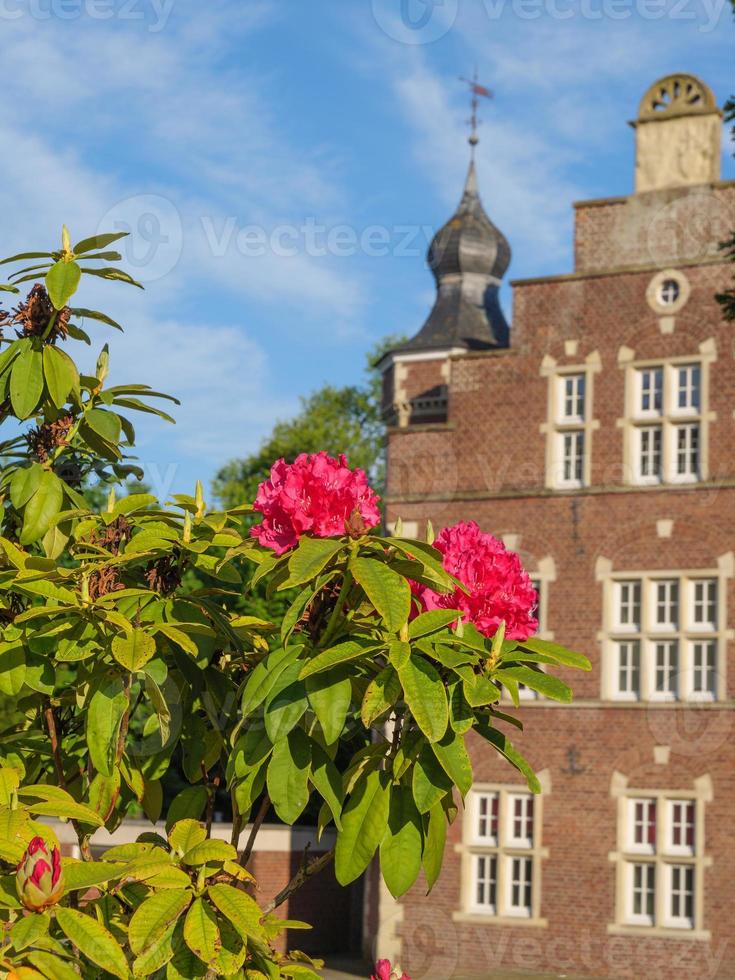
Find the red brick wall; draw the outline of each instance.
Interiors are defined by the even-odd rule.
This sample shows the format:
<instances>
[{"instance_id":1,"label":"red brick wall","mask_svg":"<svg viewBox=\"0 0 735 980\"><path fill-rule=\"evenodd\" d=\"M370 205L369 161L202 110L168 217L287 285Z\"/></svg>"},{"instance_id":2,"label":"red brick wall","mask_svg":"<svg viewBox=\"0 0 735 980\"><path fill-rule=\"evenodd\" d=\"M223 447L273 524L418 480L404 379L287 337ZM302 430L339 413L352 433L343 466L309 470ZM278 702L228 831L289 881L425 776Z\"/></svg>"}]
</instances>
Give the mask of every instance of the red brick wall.
<instances>
[{"instance_id":1,"label":"red brick wall","mask_svg":"<svg viewBox=\"0 0 735 980\"><path fill-rule=\"evenodd\" d=\"M582 202L575 207L575 266L578 273L630 266L666 265L717 257L719 242L728 237L735 224L735 182L730 181L690 188L673 188L603 201Z\"/></svg>"},{"instance_id":2,"label":"red brick wall","mask_svg":"<svg viewBox=\"0 0 735 980\"><path fill-rule=\"evenodd\" d=\"M732 267L707 258L701 264L681 266L691 285L691 299L676 316L674 333L664 334L645 294L656 269L647 254L638 216L628 234L620 223L631 210L629 201L577 210L577 255L580 269L650 263L650 268L609 275L578 275L516 285L511 351L453 358L447 424L389 430L388 519L431 520L437 529L461 519L475 519L487 531L520 535L520 550L530 568L545 555L553 556L558 578L548 586L549 626L556 639L590 655L596 669L586 675L567 673L580 703L575 707L524 706L527 729L516 741L535 767L549 770L553 789L545 801L542 844L550 849L542 871L542 909L548 928L460 924L450 914L460 907L459 859L451 846L461 838L461 819L453 829L441 880L428 900L417 886L406 899L402 931L405 961L413 978L485 975L497 967L609 977L735 977L735 925L725 909L735 895L735 860L732 815L735 804L735 719L731 703L699 706L602 704L598 631L602 628L602 586L594 574L598 557L611 560L615 569L715 568L719 556L735 548L735 370L731 325L724 324L713 295L731 281ZM610 795L611 777L618 769L638 788L691 789L693 779L709 773L715 798L705 808L706 853L713 863L705 872L704 928L711 931L711 940L608 935L607 925L614 922L614 867L607 855L616 848L616 802ZM718 359L711 365L709 481L685 488L631 488L626 484L623 462L624 371L617 365L620 346L633 348L636 359L697 355L700 342L715 340ZM600 423L592 438L592 487L564 493L545 489L546 418L549 380L539 372L545 355L561 366L580 364L597 350L602 370L594 376L593 418ZM477 779L518 784L517 776L487 746L476 744L473 750ZM568 749L576 746L584 772L576 777L565 773ZM671 538L659 538L655 522L663 517L674 521ZM669 763L654 765L653 747L670 745ZM735 618L735 583L729 580L729 618ZM712 190L735 206L735 187ZM664 207L681 196L665 194L654 202ZM565 340L579 342L574 356L565 355ZM733 644L728 643L729 676L734 677Z\"/></svg>"},{"instance_id":3,"label":"red brick wall","mask_svg":"<svg viewBox=\"0 0 735 980\"><path fill-rule=\"evenodd\" d=\"M521 711L528 730L518 741L534 767L551 770L552 790L544 799L542 844L549 848L549 858L542 862L542 916L548 920L547 928L453 922L452 913L460 907L460 862L452 847L461 841L461 816L451 828L441 877L428 899L421 881L404 899L402 964L413 978L447 978L470 975L487 977L495 970L528 970L540 973L639 978L732 978L735 974L735 931L729 910L735 884L735 854L732 847L733 762L732 717L721 711L697 715L701 736L674 753L678 743L673 731L691 724L682 710L531 706ZM629 777L631 786L653 789L690 789L692 780L707 771L715 784L714 800L705 807L706 851L714 860L705 873L705 924L712 932L711 943L686 938L644 938L608 935L607 924L614 921L615 867L607 855L617 847L617 801L610 796L610 778L615 769ZM472 759L478 781L516 783L503 760L478 739L473 739ZM673 743L670 765L654 765L652 747L668 739ZM567 752L570 746L577 746L582 774L569 776Z\"/></svg>"}]
</instances>

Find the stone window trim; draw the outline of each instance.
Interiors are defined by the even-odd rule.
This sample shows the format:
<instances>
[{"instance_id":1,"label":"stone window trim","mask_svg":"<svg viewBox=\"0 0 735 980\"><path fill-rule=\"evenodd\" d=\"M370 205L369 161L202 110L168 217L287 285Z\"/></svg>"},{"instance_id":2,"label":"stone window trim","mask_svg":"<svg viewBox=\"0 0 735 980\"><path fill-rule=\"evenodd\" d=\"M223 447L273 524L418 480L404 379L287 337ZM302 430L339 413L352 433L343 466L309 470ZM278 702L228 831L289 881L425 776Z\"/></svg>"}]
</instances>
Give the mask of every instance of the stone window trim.
<instances>
[{"instance_id":1,"label":"stone window trim","mask_svg":"<svg viewBox=\"0 0 735 980\"><path fill-rule=\"evenodd\" d=\"M394 368L394 385L392 410L394 417L394 424L401 428L408 428L413 412L432 411L447 407L451 375L451 357L463 352L464 348L448 348L424 351L390 352L380 364L383 374L392 367ZM407 370L406 365L421 362L437 362L440 366L440 372L446 390L435 397L425 399L417 398L410 399L406 393Z\"/></svg>"},{"instance_id":2,"label":"stone window trim","mask_svg":"<svg viewBox=\"0 0 735 980\"><path fill-rule=\"evenodd\" d=\"M539 639L553 641L555 637L554 631L549 626L549 595L551 586L557 579L557 571L555 559L551 555L547 555L535 562L535 569L526 564L529 576L538 588L539 602L537 612L537 616L539 623L538 632L534 635Z\"/></svg>"},{"instance_id":3,"label":"stone window trim","mask_svg":"<svg viewBox=\"0 0 735 980\"><path fill-rule=\"evenodd\" d=\"M689 788L672 790L631 787L626 775L615 770L612 777L610 793L617 805L617 829L616 850L609 853L608 858L615 867L615 898L614 921L606 926L609 934L646 936L676 939L709 941L712 933L704 927L704 900L705 872L712 864L712 857L706 854L705 819L706 804L713 800L712 780L708 773L696 778ZM651 878L654 895L654 910L649 922L646 916L640 916L637 923L631 908L632 877L635 864L653 867ZM672 918L670 912L674 869L693 869L693 916L690 923ZM694 808L694 840L692 848L672 845L672 829L676 816L674 809L675 804L691 804ZM655 807L655 840L650 846L634 844L633 822L641 813L635 809L636 803L648 803Z\"/></svg>"},{"instance_id":4,"label":"stone window trim","mask_svg":"<svg viewBox=\"0 0 735 980\"><path fill-rule=\"evenodd\" d=\"M674 315L681 311L688 301L691 294L691 287L688 279L680 270L670 268L659 272L653 276L648 285L646 292L646 300L653 311L659 315ZM669 282L675 283L678 288L678 294L673 301L666 301L666 287Z\"/></svg>"},{"instance_id":5,"label":"stone window trim","mask_svg":"<svg viewBox=\"0 0 735 980\"><path fill-rule=\"evenodd\" d=\"M718 557L714 566L705 568L615 569L609 559L601 557L597 560L596 577L602 586L603 623L597 638L601 648L602 661L600 701L621 704L633 702L655 705L660 702L672 701L677 704L703 704L727 701L727 643L735 638L735 630L727 627L727 582L735 576L735 554L728 552ZM716 582L717 621L712 628L699 628L679 613L679 622L666 629L654 630L649 627L644 606L651 606L653 589L656 582L676 581L679 585L679 607L694 604L694 585L704 579ZM657 641L663 645L668 641L678 642L677 691L674 697L666 697L655 690L651 649ZM715 642L715 668L716 688L712 695L697 691L694 681L694 643ZM640 683L638 693L620 690L620 644L640 642L639 661ZM640 602L642 619L637 630L619 622L620 585L641 582Z\"/></svg>"},{"instance_id":6,"label":"stone window trim","mask_svg":"<svg viewBox=\"0 0 735 980\"><path fill-rule=\"evenodd\" d=\"M618 351L618 367L625 372L624 416L615 423L623 430L624 462L624 482L630 486L674 487L707 481L709 477L709 448L710 426L717 418L717 414L710 410L710 366L718 359L714 338L709 338L698 345L697 353L681 356L637 359L633 349L623 346ZM680 412L670 404L675 370L689 366L699 367L699 411ZM677 447L674 442L674 433L677 426L685 428L687 424L698 426L699 435L698 454L698 474L678 477L674 472ZM647 414L639 409L640 376L647 368L663 370L663 404L660 411ZM662 457L663 474L657 478L649 478L639 472L640 457L643 450L641 433L659 428L664 439L659 451Z\"/></svg>"},{"instance_id":7,"label":"stone window trim","mask_svg":"<svg viewBox=\"0 0 735 980\"><path fill-rule=\"evenodd\" d=\"M541 845L543 822L543 800L551 793L551 773L547 768L537 774L542 787L542 794L531 794L526 784L513 784L476 782L470 791L463 819L462 843L455 845L454 850L461 858L461 883L460 908L452 913L453 921L474 923L486 925L548 927L548 920L541 916L542 884L542 862L549 858L549 849ZM510 877L514 857L529 860L532 868L531 914L514 914L508 911ZM474 897L476 885L474 866L476 857L496 857L496 885L497 905L492 913L478 910ZM496 794L498 798L498 837L494 840L481 840L474 835L475 800L482 794ZM512 819L508 808L516 796L533 798L533 841L513 841L509 836Z\"/></svg>"},{"instance_id":8,"label":"stone window trim","mask_svg":"<svg viewBox=\"0 0 735 980\"><path fill-rule=\"evenodd\" d=\"M540 426L540 433L546 437L546 468L545 485L548 489L565 490L580 490L591 485L592 435L600 426L599 420L594 418L594 376L602 370L600 351L594 350L587 355L584 360L571 363L561 363L547 354L541 362L540 375L548 379L547 418ZM565 378L580 376L584 379L584 417L565 417L560 409L562 401L562 387ZM564 479L564 439L576 436L582 440L581 478Z\"/></svg>"}]
</instances>

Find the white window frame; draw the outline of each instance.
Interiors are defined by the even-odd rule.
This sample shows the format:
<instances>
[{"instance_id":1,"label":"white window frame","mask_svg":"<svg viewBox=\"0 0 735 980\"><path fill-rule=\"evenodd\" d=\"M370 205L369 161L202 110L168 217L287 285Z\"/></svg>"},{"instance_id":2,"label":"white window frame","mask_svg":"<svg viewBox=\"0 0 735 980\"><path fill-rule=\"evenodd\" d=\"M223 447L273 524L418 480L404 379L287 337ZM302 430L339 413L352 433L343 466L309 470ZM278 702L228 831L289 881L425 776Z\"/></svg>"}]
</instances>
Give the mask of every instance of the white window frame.
<instances>
[{"instance_id":1,"label":"white window frame","mask_svg":"<svg viewBox=\"0 0 735 980\"><path fill-rule=\"evenodd\" d=\"M546 466L546 487L564 490L583 489L591 484L592 433L599 427L599 422L593 418L594 395L593 386L594 376L601 368L600 352L594 351L587 356L585 362L559 366L553 358L543 358L541 374L548 377L548 396L547 421L541 425L541 431L547 435ZM581 441L581 453L574 452L570 457L569 439ZM573 473L565 472L569 460L575 463ZM573 385L570 398L566 395L569 384ZM571 399L572 411L567 411Z\"/></svg>"},{"instance_id":2,"label":"white window frame","mask_svg":"<svg viewBox=\"0 0 735 980\"><path fill-rule=\"evenodd\" d=\"M609 856L617 864L616 922L608 931L619 932L633 931L659 934L688 932L704 936L703 924L704 904L703 900L704 872L709 863L704 851L705 796L701 792L626 789L618 797L618 850ZM635 802L652 802L656 809L655 845L636 845L634 832ZM672 906L676 869L686 869L692 879L692 916L672 915ZM646 911L635 911L634 894L636 866L652 868L653 884L653 915ZM693 845L673 845L673 813L676 806L691 807L693 814Z\"/></svg>"},{"instance_id":3,"label":"white window frame","mask_svg":"<svg viewBox=\"0 0 735 980\"><path fill-rule=\"evenodd\" d=\"M522 922L534 925L546 924L540 917L541 889L541 862L548 854L541 846L542 814L541 796L529 793L527 787L496 784L475 784L468 795L463 827L462 843L455 848L462 854L462 908L454 918L499 922ZM513 861L521 859L529 862L531 881L531 906L513 904ZM482 856L495 861L495 905L478 901L479 860ZM478 831L479 802L483 799L498 799L498 838L480 835ZM531 836L514 837L514 817L516 801L522 801L524 820L528 817L529 800L533 810Z\"/></svg>"},{"instance_id":4,"label":"white window frame","mask_svg":"<svg viewBox=\"0 0 735 980\"><path fill-rule=\"evenodd\" d=\"M726 699L726 664L727 640L731 634L727 629L726 582L730 572L724 561L720 568L668 571L611 572L603 576L603 626L601 641L603 649L602 696L604 700L629 701L717 701ZM676 644L676 665L672 684L662 691L657 682L657 648L658 644ZM632 691L628 685L621 686L621 655L633 641L639 642L639 691ZM633 582L640 582L641 606L639 623L621 622L621 601ZM709 583L706 587L714 590L715 622L697 621L696 587L705 582ZM710 667L702 665L698 644L714 643L714 681L704 690L698 690L703 679L709 682ZM664 621L659 621L660 593L665 587L668 592L664 606ZM674 583L678 592L677 610L671 600L671 587L667 583ZM706 614L710 612L713 601L705 601ZM623 671L624 678L632 673Z\"/></svg>"},{"instance_id":5,"label":"white window frame","mask_svg":"<svg viewBox=\"0 0 735 980\"><path fill-rule=\"evenodd\" d=\"M708 475L709 371L709 364L714 358L714 343L704 342L696 355L649 361L635 361L633 351L623 365L626 369L626 411L622 423L625 429L625 466L628 484L643 486L688 484L708 479ZM655 430L660 431L660 467L657 473L644 466L644 439L652 439ZM679 446L680 430L688 434L685 438L688 463L683 472L679 472L680 453ZM655 397L659 387L654 383L661 372L660 404ZM679 405L681 390L687 393L686 404ZM653 458L653 447L649 445L648 457ZM649 404L643 403L648 392ZM693 457L696 465L690 465Z\"/></svg>"}]
</instances>

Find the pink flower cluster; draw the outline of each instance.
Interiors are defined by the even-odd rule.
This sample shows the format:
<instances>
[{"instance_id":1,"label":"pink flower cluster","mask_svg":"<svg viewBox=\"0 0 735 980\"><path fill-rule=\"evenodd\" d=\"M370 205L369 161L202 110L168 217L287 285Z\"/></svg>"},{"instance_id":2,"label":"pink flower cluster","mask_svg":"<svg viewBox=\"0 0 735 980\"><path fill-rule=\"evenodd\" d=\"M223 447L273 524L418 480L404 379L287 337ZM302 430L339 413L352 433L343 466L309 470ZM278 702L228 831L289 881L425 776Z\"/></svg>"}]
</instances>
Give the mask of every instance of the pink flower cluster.
<instances>
[{"instance_id":1,"label":"pink flower cluster","mask_svg":"<svg viewBox=\"0 0 735 980\"><path fill-rule=\"evenodd\" d=\"M370 980L410 980L412 979L397 966L393 969L389 960L383 959L376 962L376 973L371 976Z\"/></svg>"},{"instance_id":2,"label":"pink flower cluster","mask_svg":"<svg viewBox=\"0 0 735 980\"><path fill-rule=\"evenodd\" d=\"M260 484L253 508L263 514L263 522L252 528L251 533L263 546L271 549L280 555L296 545L304 532L322 538L340 536L350 532L349 523L365 530L377 525L380 520L377 496L369 486L365 472L360 469L351 470L344 455L336 459L323 452L316 454L300 454L291 465L281 459L272 465L269 479Z\"/></svg>"},{"instance_id":3,"label":"pink flower cluster","mask_svg":"<svg viewBox=\"0 0 735 980\"><path fill-rule=\"evenodd\" d=\"M538 622L534 615L537 604L537 594L517 554L509 550L491 534L482 532L475 522L461 522L441 531L432 545L443 555L443 568L469 588L469 595L458 588L450 593L438 593L428 587L415 583L412 589L426 610L444 608L461 610L480 632L489 637L493 636L504 620L507 639L525 640L537 630Z\"/></svg>"}]
</instances>

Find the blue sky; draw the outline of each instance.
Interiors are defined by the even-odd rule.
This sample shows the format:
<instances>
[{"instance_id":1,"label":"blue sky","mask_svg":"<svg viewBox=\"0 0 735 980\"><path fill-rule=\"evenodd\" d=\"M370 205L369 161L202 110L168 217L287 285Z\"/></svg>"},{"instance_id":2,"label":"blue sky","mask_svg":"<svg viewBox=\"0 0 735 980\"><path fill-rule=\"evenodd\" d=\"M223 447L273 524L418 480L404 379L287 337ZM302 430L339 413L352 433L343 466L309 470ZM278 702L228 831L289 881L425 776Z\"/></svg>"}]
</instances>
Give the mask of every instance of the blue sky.
<instances>
[{"instance_id":1,"label":"blue sky","mask_svg":"<svg viewBox=\"0 0 735 980\"><path fill-rule=\"evenodd\" d=\"M433 302L433 282L425 264L426 242L457 204L467 164L466 95L456 76L477 70L496 97L484 106L477 166L486 209L512 242L513 258L508 279L571 270L572 200L628 193L633 187L633 133L627 126L647 85L671 70L700 74L722 102L735 88L735 24L727 0L264 0L0 0L4 95L0 103L0 183L5 251L55 244L63 220L76 237L129 226L128 268L146 283L145 294L122 286L86 286L79 303L104 309L127 326L125 338L95 330L95 341L111 343L113 381L144 381L181 397L176 428L152 420L139 424L139 455L157 491L188 490L198 476L208 483L222 462L254 449L276 419L294 412L299 396L324 383L352 383L361 376L366 351L388 332L414 333ZM735 177L735 165L723 147L723 177Z\"/></svg>"}]
</instances>

